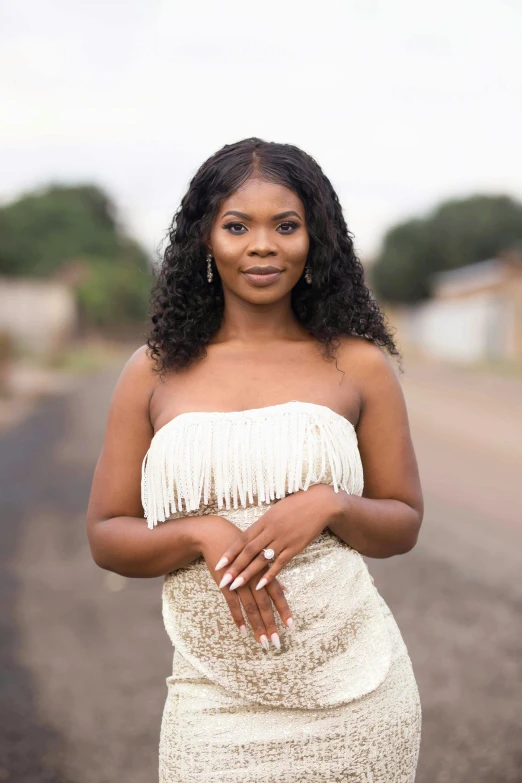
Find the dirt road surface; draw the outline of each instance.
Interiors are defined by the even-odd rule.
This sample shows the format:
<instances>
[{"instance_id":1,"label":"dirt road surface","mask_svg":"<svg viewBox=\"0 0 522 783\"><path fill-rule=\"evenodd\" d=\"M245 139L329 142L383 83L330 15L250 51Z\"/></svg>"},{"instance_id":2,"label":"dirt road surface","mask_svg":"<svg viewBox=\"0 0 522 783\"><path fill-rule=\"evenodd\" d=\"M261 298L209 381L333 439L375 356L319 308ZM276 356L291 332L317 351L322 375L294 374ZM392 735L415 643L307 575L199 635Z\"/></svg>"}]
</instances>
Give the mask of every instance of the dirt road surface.
<instances>
[{"instance_id":1,"label":"dirt road surface","mask_svg":"<svg viewBox=\"0 0 522 783\"><path fill-rule=\"evenodd\" d=\"M172 653L161 619L161 580L129 580L100 570L92 563L85 534L85 512L92 474L102 441L107 407L119 368L111 368L83 380L74 392L46 401L29 419L5 433L0 446L0 492L3 506L0 530L1 581L0 654L2 670L0 689L0 781L23 783L151 783L157 780L157 752L160 723ZM522 383L514 379L489 377L443 367L407 364L403 380L426 499L425 521L418 546L408 555L383 561L367 561L377 585L396 616L411 654L423 704L423 733L417 783L519 783L522 779L522 471Z\"/></svg>"}]
</instances>

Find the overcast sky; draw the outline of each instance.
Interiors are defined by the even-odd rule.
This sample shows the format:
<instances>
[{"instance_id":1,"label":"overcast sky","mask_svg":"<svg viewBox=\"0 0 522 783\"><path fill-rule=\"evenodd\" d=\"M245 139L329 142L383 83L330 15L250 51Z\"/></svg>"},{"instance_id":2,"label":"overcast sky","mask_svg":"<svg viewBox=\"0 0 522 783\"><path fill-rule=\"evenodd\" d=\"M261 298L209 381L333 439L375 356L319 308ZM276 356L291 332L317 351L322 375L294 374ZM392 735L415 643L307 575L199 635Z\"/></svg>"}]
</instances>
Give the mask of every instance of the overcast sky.
<instances>
[{"instance_id":1,"label":"overcast sky","mask_svg":"<svg viewBox=\"0 0 522 783\"><path fill-rule=\"evenodd\" d=\"M158 244L196 168L221 145L249 136L296 144L315 157L338 191L358 251L364 259L377 252L385 230L398 220L423 213L442 199L478 192L505 192L522 199L520 142L522 135L522 0L314 0L264 0L244 3L209 0L18 0L3 3L0 15L0 132L1 154L0 199L4 202L46 181L93 181L107 188L120 207L127 224L152 252Z\"/></svg>"}]
</instances>

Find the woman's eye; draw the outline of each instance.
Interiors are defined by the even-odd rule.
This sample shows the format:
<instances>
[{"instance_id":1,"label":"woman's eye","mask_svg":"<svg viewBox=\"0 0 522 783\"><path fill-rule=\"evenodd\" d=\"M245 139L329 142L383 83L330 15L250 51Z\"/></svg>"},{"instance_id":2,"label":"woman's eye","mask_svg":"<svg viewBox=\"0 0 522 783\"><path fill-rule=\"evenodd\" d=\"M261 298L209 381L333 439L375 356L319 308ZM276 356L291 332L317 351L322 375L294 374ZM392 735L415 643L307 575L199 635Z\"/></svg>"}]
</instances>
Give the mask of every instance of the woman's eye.
<instances>
[{"instance_id":1,"label":"woman's eye","mask_svg":"<svg viewBox=\"0 0 522 783\"><path fill-rule=\"evenodd\" d=\"M293 221L284 221L286 222L280 224L279 228L285 229L281 232L283 233L291 233L300 225Z\"/></svg>"},{"instance_id":2,"label":"woman's eye","mask_svg":"<svg viewBox=\"0 0 522 783\"><path fill-rule=\"evenodd\" d=\"M231 233L235 234L242 233L241 229L246 228L240 223L236 223L230 222L224 226L224 228L231 231ZM233 229L240 229L238 230L231 230Z\"/></svg>"},{"instance_id":3,"label":"woman's eye","mask_svg":"<svg viewBox=\"0 0 522 783\"><path fill-rule=\"evenodd\" d=\"M286 221L278 225L277 230L281 233L285 234L294 233L292 232L301 225L293 221ZM248 230L246 228L243 224L235 222L229 222L222 227L227 230L233 234L241 234Z\"/></svg>"}]
</instances>

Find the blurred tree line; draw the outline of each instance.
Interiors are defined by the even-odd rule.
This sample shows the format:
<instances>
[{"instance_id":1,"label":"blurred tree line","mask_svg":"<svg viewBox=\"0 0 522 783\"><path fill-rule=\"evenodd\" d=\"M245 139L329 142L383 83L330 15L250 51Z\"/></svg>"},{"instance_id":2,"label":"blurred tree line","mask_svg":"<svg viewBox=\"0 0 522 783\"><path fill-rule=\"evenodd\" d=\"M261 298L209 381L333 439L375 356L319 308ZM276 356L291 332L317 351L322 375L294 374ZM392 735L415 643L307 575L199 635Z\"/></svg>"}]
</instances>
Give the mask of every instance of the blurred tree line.
<instances>
[{"instance_id":1,"label":"blurred tree line","mask_svg":"<svg viewBox=\"0 0 522 783\"><path fill-rule=\"evenodd\" d=\"M141 322L147 317L149 296L152 283L152 270L147 255L137 242L128 236L118 222L115 205L103 190L93 185L66 186L53 184L47 188L28 193L14 202L0 208L0 275L21 277L71 279L75 289L82 319L87 326L108 327Z\"/></svg>"},{"instance_id":2,"label":"blurred tree line","mask_svg":"<svg viewBox=\"0 0 522 783\"><path fill-rule=\"evenodd\" d=\"M507 196L476 195L465 199L446 201L425 217L408 220L397 225L389 230L384 238L382 251L370 270L371 282L377 296L388 302L411 303L428 298L431 293L431 279L435 273L456 268L492 258L499 252L522 240L522 204Z\"/></svg>"}]
</instances>

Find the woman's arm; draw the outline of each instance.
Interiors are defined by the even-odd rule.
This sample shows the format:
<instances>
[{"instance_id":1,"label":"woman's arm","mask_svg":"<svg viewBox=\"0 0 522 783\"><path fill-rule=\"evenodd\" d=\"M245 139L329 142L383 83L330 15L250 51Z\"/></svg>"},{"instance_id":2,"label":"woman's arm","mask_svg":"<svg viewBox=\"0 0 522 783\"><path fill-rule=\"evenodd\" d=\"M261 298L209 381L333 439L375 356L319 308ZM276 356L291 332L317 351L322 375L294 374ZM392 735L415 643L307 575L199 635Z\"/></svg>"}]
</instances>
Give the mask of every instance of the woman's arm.
<instances>
[{"instance_id":1,"label":"woman's arm","mask_svg":"<svg viewBox=\"0 0 522 783\"><path fill-rule=\"evenodd\" d=\"M109 412L104 443L94 474L87 514L87 531L93 560L102 568L129 577L155 577L167 574L189 564L200 557L204 558L215 581L222 579L212 570L219 553L240 532L233 523L219 516L203 515L173 519L149 529L145 521L141 499L141 466L154 433L149 416L149 404L156 380L144 346L134 353L122 371L114 392ZM246 585L238 595L227 590L224 596L236 625L246 634L246 627L242 607L258 641L266 646L269 637L278 639L274 615L274 605L285 623L290 621L291 613L280 583L275 581L266 590L253 596L251 587ZM213 563L208 566L209 557Z\"/></svg>"},{"instance_id":2,"label":"woman's arm","mask_svg":"<svg viewBox=\"0 0 522 783\"><path fill-rule=\"evenodd\" d=\"M350 352L350 374L359 386L361 409L357 430L359 446L364 472L364 490L362 498L345 492L333 493L338 506L333 521L327 526L344 541L365 556L384 558L410 551L416 543L423 516L423 500L417 464L410 433L406 407L402 389L390 362L381 349L374 345L360 342L356 347L352 346Z\"/></svg>"},{"instance_id":3,"label":"woman's arm","mask_svg":"<svg viewBox=\"0 0 522 783\"><path fill-rule=\"evenodd\" d=\"M189 517L172 520L160 524L151 531L143 518L122 515L98 521L91 525L89 536L91 551L94 560L99 567L132 578L151 578L161 576L188 565L201 556L201 544L197 543L202 532L201 518ZM206 516L204 526L208 524L209 516Z\"/></svg>"},{"instance_id":4,"label":"woman's arm","mask_svg":"<svg viewBox=\"0 0 522 783\"><path fill-rule=\"evenodd\" d=\"M199 557L201 553L203 530L212 521L210 517L188 517L167 521L151 530L147 527L141 502L141 465L153 435L153 429L149 415L149 404L157 379L152 370L152 361L146 354L146 346L142 346L128 360L115 387L109 411L103 447L95 469L87 512L87 533L93 559L101 568L130 577L157 577L187 565Z\"/></svg>"}]
</instances>

